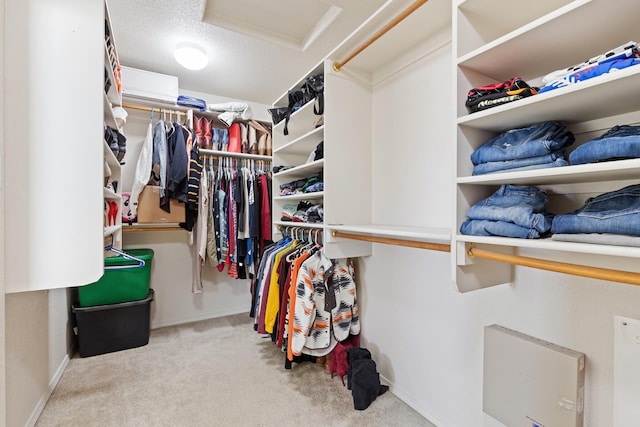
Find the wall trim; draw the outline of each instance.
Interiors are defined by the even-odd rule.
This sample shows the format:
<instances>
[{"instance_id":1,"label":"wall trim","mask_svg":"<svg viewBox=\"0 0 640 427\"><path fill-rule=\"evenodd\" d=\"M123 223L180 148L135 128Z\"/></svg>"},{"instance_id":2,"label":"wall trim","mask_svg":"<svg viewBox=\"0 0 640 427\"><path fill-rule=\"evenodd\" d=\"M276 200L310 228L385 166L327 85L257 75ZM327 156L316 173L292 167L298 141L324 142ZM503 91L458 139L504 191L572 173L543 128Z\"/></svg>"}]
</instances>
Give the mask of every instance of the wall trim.
<instances>
[{"instance_id":1,"label":"wall trim","mask_svg":"<svg viewBox=\"0 0 640 427\"><path fill-rule=\"evenodd\" d=\"M439 427L452 427L453 424L443 421L441 417L435 413L432 409L425 407L419 400L415 398L409 393L408 393L401 388L397 388L393 382L388 380L384 375L380 374L381 382L384 384L388 384L390 388L390 392L432 423Z\"/></svg>"},{"instance_id":2,"label":"wall trim","mask_svg":"<svg viewBox=\"0 0 640 427\"><path fill-rule=\"evenodd\" d=\"M57 370L50 381L48 391L44 393L38 402L33 411L31 415L27 421L24 427L33 427L36 423L47 403L57 385L66 369L70 361L69 355L65 355L59 366Z\"/></svg>"},{"instance_id":3,"label":"wall trim","mask_svg":"<svg viewBox=\"0 0 640 427\"><path fill-rule=\"evenodd\" d=\"M151 329L156 329L171 326L179 325L206 320L238 314L249 313L250 309L249 305L244 307L232 308L195 316L191 316L174 319L162 322L152 322Z\"/></svg>"}]
</instances>

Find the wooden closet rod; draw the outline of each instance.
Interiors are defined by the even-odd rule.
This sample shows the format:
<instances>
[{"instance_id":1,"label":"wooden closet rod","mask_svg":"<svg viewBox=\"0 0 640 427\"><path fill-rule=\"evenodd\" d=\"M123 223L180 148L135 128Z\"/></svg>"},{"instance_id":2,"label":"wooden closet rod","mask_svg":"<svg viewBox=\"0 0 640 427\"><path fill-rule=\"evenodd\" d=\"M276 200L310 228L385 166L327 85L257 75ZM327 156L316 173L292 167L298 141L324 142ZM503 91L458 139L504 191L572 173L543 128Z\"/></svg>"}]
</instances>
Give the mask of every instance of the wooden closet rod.
<instances>
[{"instance_id":1,"label":"wooden closet rod","mask_svg":"<svg viewBox=\"0 0 640 427\"><path fill-rule=\"evenodd\" d=\"M206 149L200 149L199 151L201 155L210 156L215 156L230 157L242 159L249 159L270 162L272 161L272 156L243 153L230 152L226 151L222 151Z\"/></svg>"},{"instance_id":2,"label":"wooden closet rod","mask_svg":"<svg viewBox=\"0 0 640 427\"><path fill-rule=\"evenodd\" d=\"M337 73L346 64L356 56L372 44L387 32L407 17L421 6L429 0L417 0L409 7L381 29L356 49L341 62L334 62L333 68Z\"/></svg>"},{"instance_id":3,"label":"wooden closet rod","mask_svg":"<svg viewBox=\"0 0 640 427\"><path fill-rule=\"evenodd\" d=\"M566 263L539 259L535 258L499 253L474 247L472 247L466 252L471 258L475 257L529 267L550 271L603 280L613 281L623 283L635 285L640 285L640 273L617 270Z\"/></svg>"},{"instance_id":4,"label":"wooden closet rod","mask_svg":"<svg viewBox=\"0 0 640 427\"><path fill-rule=\"evenodd\" d=\"M183 228L178 226L143 226L139 227L127 226L123 226L122 229L123 232L136 232L159 231L187 231Z\"/></svg>"},{"instance_id":5,"label":"wooden closet rod","mask_svg":"<svg viewBox=\"0 0 640 427\"><path fill-rule=\"evenodd\" d=\"M416 241L401 239L363 235L348 233L336 230L332 230L332 237L339 237L363 241L409 247L423 249L433 250L445 252L450 252L450 245Z\"/></svg>"},{"instance_id":6,"label":"wooden closet rod","mask_svg":"<svg viewBox=\"0 0 640 427\"><path fill-rule=\"evenodd\" d=\"M188 107L183 107L183 109L175 109L176 107L181 108L178 106L169 106L173 108L157 107L152 107L144 106L129 104L122 104L122 108L128 109L132 109L142 111L151 112L152 110L156 112L166 111L170 111L174 113L186 114L190 108Z\"/></svg>"}]
</instances>

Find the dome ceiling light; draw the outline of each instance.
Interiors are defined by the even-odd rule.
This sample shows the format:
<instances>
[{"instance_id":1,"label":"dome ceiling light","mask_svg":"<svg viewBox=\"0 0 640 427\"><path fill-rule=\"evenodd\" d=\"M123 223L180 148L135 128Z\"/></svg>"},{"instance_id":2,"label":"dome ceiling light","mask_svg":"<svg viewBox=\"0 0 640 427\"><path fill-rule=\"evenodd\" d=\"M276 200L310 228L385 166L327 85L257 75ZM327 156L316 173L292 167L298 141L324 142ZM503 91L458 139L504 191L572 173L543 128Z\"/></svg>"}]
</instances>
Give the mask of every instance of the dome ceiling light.
<instances>
[{"instance_id":1,"label":"dome ceiling light","mask_svg":"<svg viewBox=\"0 0 640 427\"><path fill-rule=\"evenodd\" d=\"M192 43L181 43L175 48L174 56L177 62L182 66L190 70L202 70L208 63L208 59L205 50L199 45Z\"/></svg>"}]
</instances>

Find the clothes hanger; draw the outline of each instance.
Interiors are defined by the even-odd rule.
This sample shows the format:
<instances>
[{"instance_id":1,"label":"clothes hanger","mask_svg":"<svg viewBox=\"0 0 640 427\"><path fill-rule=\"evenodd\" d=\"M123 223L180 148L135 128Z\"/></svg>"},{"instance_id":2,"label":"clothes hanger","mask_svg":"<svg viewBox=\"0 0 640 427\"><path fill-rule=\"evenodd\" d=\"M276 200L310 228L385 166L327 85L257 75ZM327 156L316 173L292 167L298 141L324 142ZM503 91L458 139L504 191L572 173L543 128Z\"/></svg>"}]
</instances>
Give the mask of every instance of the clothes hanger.
<instances>
[{"instance_id":1,"label":"clothes hanger","mask_svg":"<svg viewBox=\"0 0 640 427\"><path fill-rule=\"evenodd\" d=\"M125 252L119 250L113 247L114 240L114 236L111 234L111 243L103 249L106 251L110 251L116 253L126 259L138 262L138 265L124 265L104 266L104 270L115 270L120 269L139 268L145 266L145 261L142 259L134 256Z\"/></svg>"}]
</instances>

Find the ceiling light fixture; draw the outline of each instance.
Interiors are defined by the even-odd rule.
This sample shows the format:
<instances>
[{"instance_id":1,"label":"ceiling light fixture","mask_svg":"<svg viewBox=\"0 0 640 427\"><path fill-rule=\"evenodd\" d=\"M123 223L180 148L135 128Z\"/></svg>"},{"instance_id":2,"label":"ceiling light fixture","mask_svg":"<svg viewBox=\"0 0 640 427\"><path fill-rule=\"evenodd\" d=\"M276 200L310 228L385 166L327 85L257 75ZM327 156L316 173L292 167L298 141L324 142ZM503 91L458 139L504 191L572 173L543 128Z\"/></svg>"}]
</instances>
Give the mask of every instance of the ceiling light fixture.
<instances>
[{"instance_id":1,"label":"ceiling light fixture","mask_svg":"<svg viewBox=\"0 0 640 427\"><path fill-rule=\"evenodd\" d=\"M204 68L208 63L208 59L205 50L199 45L192 43L179 43L175 49L174 56L177 62L184 67L190 70L199 70Z\"/></svg>"}]
</instances>

